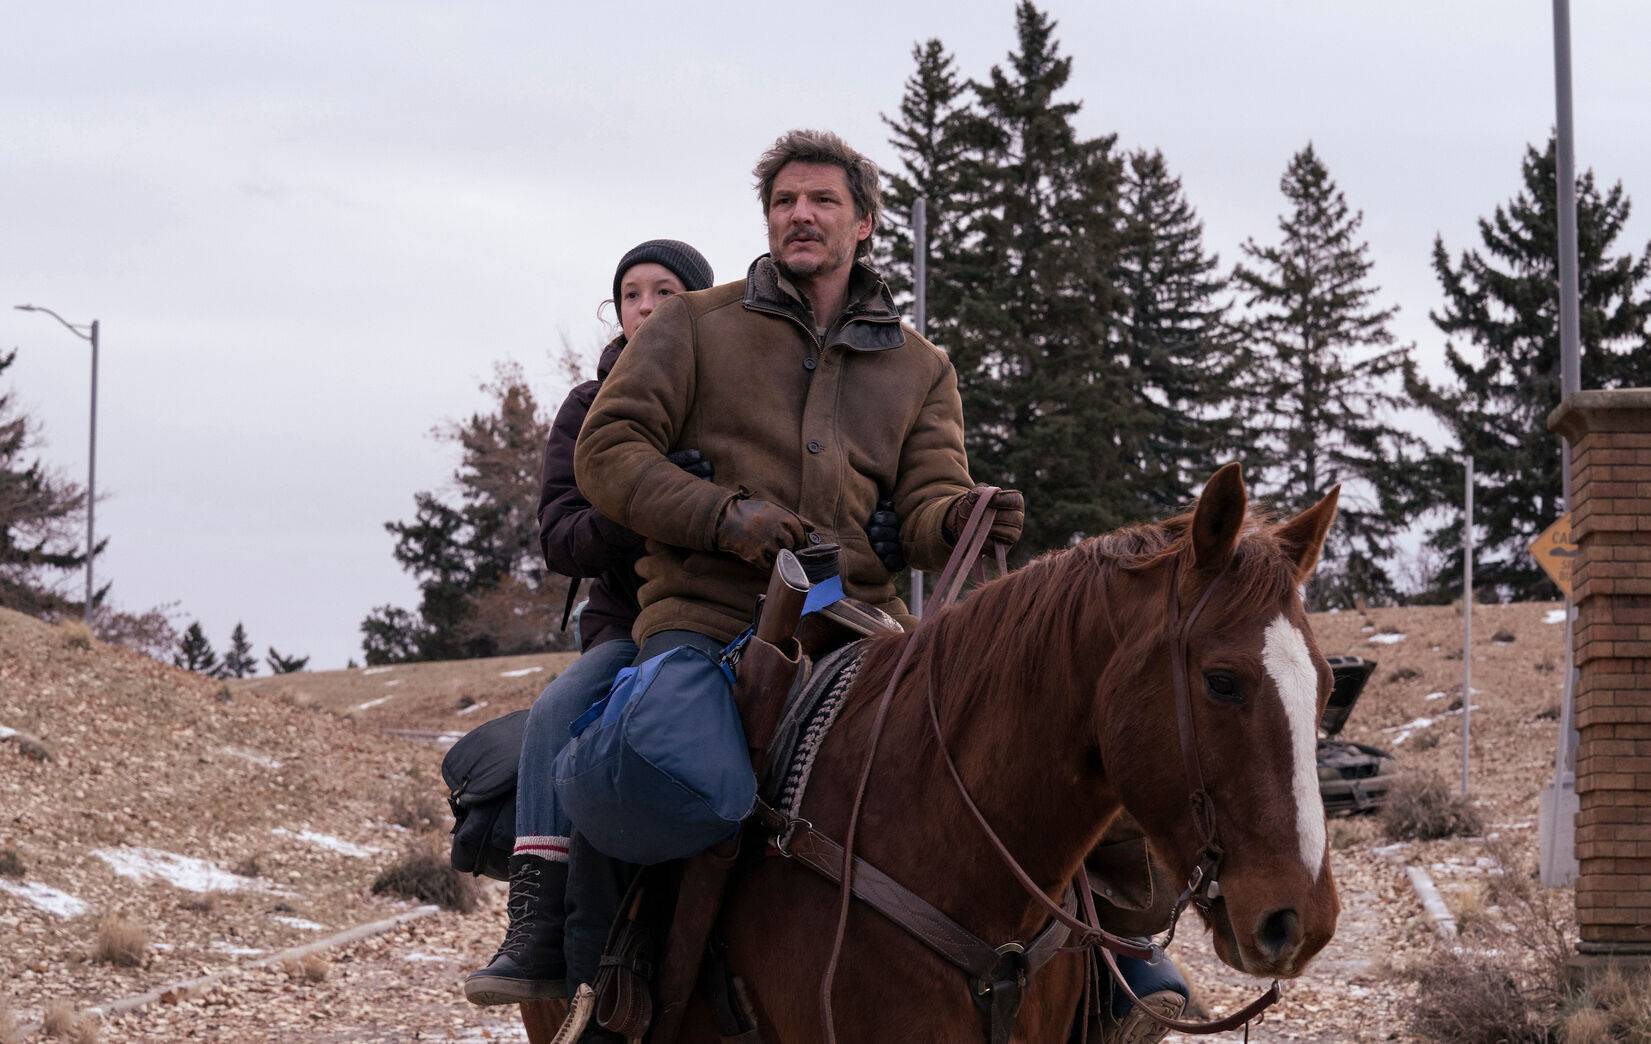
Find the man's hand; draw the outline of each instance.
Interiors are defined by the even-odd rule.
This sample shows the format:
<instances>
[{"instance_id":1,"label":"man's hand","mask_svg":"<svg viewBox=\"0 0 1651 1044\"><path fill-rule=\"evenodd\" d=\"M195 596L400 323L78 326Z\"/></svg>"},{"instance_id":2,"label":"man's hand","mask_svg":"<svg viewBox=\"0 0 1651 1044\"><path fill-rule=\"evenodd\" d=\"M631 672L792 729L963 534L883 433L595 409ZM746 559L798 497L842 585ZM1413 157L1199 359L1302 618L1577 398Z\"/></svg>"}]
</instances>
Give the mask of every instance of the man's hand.
<instances>
[{"instance_id":1,"label":"man's hand","mask_svg":"<svg viewBox=\"0 0 1651 1044\"><path fill-rule=\"evenodd\" d=\"M990 506L998 510L989 532L989 540L1011 547L1018 541L1024 524L1024 497L1018 490L1000 490L991 498ZM948 509L943 524L944 535L948 543L955 545L960 534L987 487L977 486L968 492L957 497Z\"/></svg>"},{"instance_id":2,"label":"man's hand","mask_svg":"<svg viewBox=\"0 0 1651 1044\"><path fill-rule=\"evenodd\" d=\"M890 498L879 501L866 527L866 531L874 554L891 574L903 571L907 565L902 552L899 534L899 523Z\"/></svg>"},{"instance_id":3,"label":"man's hand","mask_svg":"<svg viewBox=\"0 0 1651 1044\"><path fill-rule=\"evenodd\" d=\"M729 553L766 572L772 570L777 553L783 549L794 550L803 545L813 527L794 512L767 501L741 498L729 502L717 524L713 540L717 549Z\"/></svg>"},{"instance_id":4,"label":"man's hand","mask_svg":"<svg viewBox=\"0 0 1651 1044\"><path fill-rule=\"evenodd\" d=\"M710 481L713 477L713 464L696 449L689 448L673 452L666 455L666 460L699 478Z\"/></svg>"}]
</instances>

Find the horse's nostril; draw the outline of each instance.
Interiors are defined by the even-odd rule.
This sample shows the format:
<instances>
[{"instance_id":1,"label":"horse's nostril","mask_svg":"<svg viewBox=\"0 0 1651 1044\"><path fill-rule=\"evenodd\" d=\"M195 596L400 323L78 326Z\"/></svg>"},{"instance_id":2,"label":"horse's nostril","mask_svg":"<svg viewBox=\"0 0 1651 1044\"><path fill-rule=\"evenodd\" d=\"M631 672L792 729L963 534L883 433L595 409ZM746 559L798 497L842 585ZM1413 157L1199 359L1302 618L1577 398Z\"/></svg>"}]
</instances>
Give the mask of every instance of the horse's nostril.
<instances>
[{"instance_id":1,"label":"horse's nostril","mask_svg":"<svg viewBox=\"0 0 1651 1044\"><path fill-rule=\"evenodd\" d=\"M1300 919L1295 909L1286 908L1273 911L1261 919L1256 934L1256 943L1265 955L1273 959L1282 958L1291 952L1298 944L1301 938Z\"/></svg>"}]
</instances>

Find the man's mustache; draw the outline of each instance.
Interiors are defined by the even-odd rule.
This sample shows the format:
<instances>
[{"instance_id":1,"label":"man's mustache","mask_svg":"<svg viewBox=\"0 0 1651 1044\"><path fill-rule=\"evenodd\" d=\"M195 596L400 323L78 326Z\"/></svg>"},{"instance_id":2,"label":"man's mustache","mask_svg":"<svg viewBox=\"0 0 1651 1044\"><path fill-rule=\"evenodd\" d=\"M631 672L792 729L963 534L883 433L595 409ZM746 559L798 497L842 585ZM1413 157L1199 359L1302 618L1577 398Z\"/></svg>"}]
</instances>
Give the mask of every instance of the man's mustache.
<instances>
[{"instance_id":1,"label":"man's mustache","mask_svg":"<svg viewBox=\"0 0 1651 1044\"><path fill-rule=\"evenodd\" d=\"M800 229L789 234L784 241L787 244L799 241L823 241L823 236L817 232L805 229Z\"/></svg>"}]
</instances>

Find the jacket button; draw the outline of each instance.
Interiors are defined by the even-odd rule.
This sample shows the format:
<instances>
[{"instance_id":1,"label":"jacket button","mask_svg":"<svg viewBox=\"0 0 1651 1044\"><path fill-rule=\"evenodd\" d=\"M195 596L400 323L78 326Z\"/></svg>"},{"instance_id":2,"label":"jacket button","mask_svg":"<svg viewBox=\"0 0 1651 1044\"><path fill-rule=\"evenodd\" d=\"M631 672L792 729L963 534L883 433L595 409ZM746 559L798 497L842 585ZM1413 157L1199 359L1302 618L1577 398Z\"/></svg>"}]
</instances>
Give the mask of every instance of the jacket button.
<instances>
[{"instance_id":1,"label":"jacket button","mask_svg":"<svg viewBox=\"0 0 1651 1044\"><path fill-rule=\"evenodd\" d=\"M807 370L811 371L815 369L817 365L816 360L812 357L807 357L803 363L803 367Z\"/></svg>"},{"instance_id":2,"label":"jacket button","mask_svg":"<svg viewBox=\"0 0 1651 1044\"><path fill-rule=\"evenodd\" d=\"M808 535L808 541L812 544L817 545L821 543L822 539L821 535L817 532L810 532Z\"/></svg>"},{"instance_id":3,"label":"jacket button","mask_svg":"<svg viewBox=\"0 0 1651 1044\"><path fill-rule=\"evenodd\" d=\"M810 453L817 453L821 452L822 448L821 444L817 441L811 441L807 444L807 448Z\"/></svg>"}]
</instances>

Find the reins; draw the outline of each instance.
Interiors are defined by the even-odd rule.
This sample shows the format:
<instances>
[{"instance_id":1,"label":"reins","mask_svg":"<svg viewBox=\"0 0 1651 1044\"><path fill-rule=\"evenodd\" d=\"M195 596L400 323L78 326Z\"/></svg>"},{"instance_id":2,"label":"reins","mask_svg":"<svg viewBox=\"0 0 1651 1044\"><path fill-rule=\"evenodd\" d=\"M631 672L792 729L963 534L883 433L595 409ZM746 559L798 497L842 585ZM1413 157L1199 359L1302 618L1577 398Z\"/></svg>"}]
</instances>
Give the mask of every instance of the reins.
<instances>
[{"instance_id":1,"label":"reins","mask_svg":"<svg viewBox=\"0 0 1651 1044\"><path fill-rule=\"evenodd\" d=\"M1161 944L1144 945L1102 929L1087 881L1078 881L1083 918L1076 917L1048 897L1013 856L974 801L947 747L934 698L941 681L939 648L932 650L925 694L927 716L945 766L962 801L1005 866L1032 900L1053 920L1077 935L1069 950L1099 950L1111 976L1143 1013L1167 1029L1190 1034L1218 1033L1244 1025L1282 998L1282 987L1276 978L1269 989L1241 1010L1207 1023L1166 1018L1141 1003L1118 968L1116 954L1154 963L1164 956ZM1170 587L1172 674L1181 749L1189 790L1189 805L1200 843L1198 862L1176 904L1164 945L1172 940L1180 917L1189 901L1207 913L1220 892L1217 880L1222 854L1213 802L1206 787L1198 756L1187 668L1187 640L1193 626L1231 566L1230 556L1183 620L1180 613L1180 563L1171 570ZM886 714L924 628L920 627L908 638L877 707L843 845L837 930L821 986L821 1004L826 1044L836 1044L830 995L846 932L860 813ZM996 488L986 487L975 505L936 588L935 611L949 605L961 591L967 569L980 558L995 512L989 505ZM1000 571L1007 574L1006 547L994 545Z\"/></svg>"}]
</instances>

